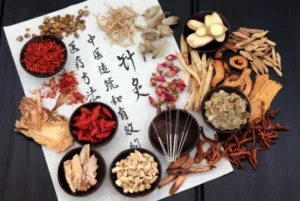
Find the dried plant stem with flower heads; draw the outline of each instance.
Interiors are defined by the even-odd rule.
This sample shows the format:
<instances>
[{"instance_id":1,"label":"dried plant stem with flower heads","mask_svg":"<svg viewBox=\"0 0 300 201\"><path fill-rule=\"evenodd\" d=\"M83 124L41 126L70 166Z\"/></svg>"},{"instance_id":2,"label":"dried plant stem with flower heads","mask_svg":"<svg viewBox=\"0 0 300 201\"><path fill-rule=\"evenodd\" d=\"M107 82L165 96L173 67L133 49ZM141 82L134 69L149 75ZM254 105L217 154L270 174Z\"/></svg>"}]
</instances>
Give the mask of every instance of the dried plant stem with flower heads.
<instances>
[{"instance_id":1,"label":"dried plant stem with flower heads","mask_svg":"<svg viewBox=\"0 0 300 201\"><path fill-rule=\"evenodd\" d=\"M246 58L250 62L252 68L257 75L267 73L269 72L268 67L273 69L278 76L282 77L281 58L279 52L275 50L276 43L272 41L266 37L269 31L265 30L256 29L252 29L241 27L231 36L231 42L236 46L234 47L240 49L239 54Z\"/></svg>"},{"instance_id":2,"label":"dried plant stem with flower heads","mask_svg":"<svg viewBox=\"0 0 300 201\"><path fill-rule=\"evenodd\" d=\"M133 10L130 6L123 6L115 8L114 9L111 5L105 4L108 8L109 10L106 14L106 15L100 17L96 16L98 27L103 31L104 31L107 37L111 42L113 44L117 44L123 47L127 47L135 44L133 38L135 33L134 26L134 22L136 18L139 14Z\"/></svg>"}]
</instances>

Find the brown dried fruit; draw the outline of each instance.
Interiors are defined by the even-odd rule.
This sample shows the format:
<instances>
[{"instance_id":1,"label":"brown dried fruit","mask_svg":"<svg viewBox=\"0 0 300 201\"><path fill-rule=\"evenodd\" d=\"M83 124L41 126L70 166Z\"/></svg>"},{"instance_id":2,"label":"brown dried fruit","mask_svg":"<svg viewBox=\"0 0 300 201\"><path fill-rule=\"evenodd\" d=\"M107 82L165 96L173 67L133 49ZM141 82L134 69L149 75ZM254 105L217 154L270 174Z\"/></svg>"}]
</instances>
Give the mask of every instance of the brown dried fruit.
<instances>
[{"instance_id":1,"label":"brown dried fruit","mask_svg":"<svg viewBox=\"0 0 300 201\"><path fill-rule=\"evenodd\" d=\"M230 65L235 68L241 70L248 67L248 61L245 57L238 55L231 57L229 61Z\"/></svg>"}]
</instances>

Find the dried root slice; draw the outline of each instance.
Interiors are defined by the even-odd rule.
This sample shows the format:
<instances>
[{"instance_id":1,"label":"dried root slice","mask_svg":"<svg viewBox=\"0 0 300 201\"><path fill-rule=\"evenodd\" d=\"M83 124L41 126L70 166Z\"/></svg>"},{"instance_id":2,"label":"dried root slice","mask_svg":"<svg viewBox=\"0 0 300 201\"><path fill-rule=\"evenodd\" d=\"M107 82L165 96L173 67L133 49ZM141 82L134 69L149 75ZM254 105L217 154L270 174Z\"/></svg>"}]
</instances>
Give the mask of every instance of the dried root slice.
<instances>
[{"instance_id":1,"label":"dried root slice","mask_svg":"<svg viewBox=\"0 0 300 201\"><path fill-rule=\"evenodd\" d=\"M276 67L273 67L274 70L278 76L282 77L283 75L281 71L279 71L281 70Z\"/></svg>"},{"instance_id":2,"label":"dried root slice","mask_svg":"<svg viewBox=\"0 0 300 201\"><path fill-rule=\"evenodd\" d=\"M229 61L230 65L235 68L241 70L248 67L248 61L245 57L238 55L231 57Z\"/></svg>"},{"instance_id":3,"label":"dried root slice","mask_svg":"<svg viewBox=\"0 0 300 201\"><path fill-rule=\"evenodd\" d=\"M206 27L203 26L203 27L198 28L196 32L197 35L201 37L205 36L207 34L207 30Z\"/></svg>"},{"instance_id":4,"label":"dried root slice","mask_svg":"<svg viewBox=\"0 0 300 201\"><path fill-rule=\"evenodd\" d=\"M201 96L201 103L203 99L206 94L209 90L212 78L213 78L213 70L214 72L213 68L214 69L212 65L212 63L210 64L209 65L207 73L203 87L202 93Z\"/></svg>"},{"instance_id":5,"label":"dried root slice","mask_svg":"<svg viewBox=\"0 0 300 201\"><path fill-rule=\"evenodd\" d=\"M250 34L260 33L264 32L264 30L258 29L253 29L242 27L238 29L241 30Z\"/></svg>"},{"instance_id":6,"label":"dried root slice","mask_svg":"<svg viewBox=\"0 0 300 201\"><path fill-rule=\"evenodd\" d=\"M206 35L202 37L199 36L195 33L191 34L187 37L187 43L193 48L197 48L202 47L206 45L215 39L211 36Z\"/></svg>"},{"instance_id":7,"label":"dried root slice","mask_svg":"<svg viewBox=\"0 0 300 201\"><path fill-rule=\"evenodd\" d=\"M224 47L226 50L230 50L235 53L237 53L238 49L236 48L234 44L230 43L226 43L224 46Z\"/></svg>"},{"instance_id":8,"label":"dried root slice","mask_svg":"<svg viewBox=\"0 0 300 201\"><path fill-rule=\"evenodd\" d=\"M170 195L171 195L175 194L183 183L185 179L188 176L186 174L178 176L176 180L170 190ZM190 169L192 166L194 162L194 159L191 158L190 157L184 166L185 169Z\"/></svg>"},{"instance_id":9,"label":"dried root slice","mask_svg":"<svg viewBox=\"0 0 300 201\"><path fill-rule=\"evenodd\" d=\"M172 162L168 168L169 169L173 169L181 167L187 160L189 158L189 154L182 156L176 159L176 161Z\"/></svg>"},{"instance_id":10,"label":"dried root slice","mask_svg":"<svg viewBox=\"0 0 300 201\"><path fill-rule=\"evenodd\" d=\"M185 63L188 65L190 64L189 60L188 56L189 58L188 52L189 52L187 43L183 35L181 35L180 44L181 53L182 53Z\"/></svg>"},{"instance_id":11,"label":"dried root slice","mask_svg":"<svg viewBox=\"0 0 300 201\"><path fill-rule=\"evenodd\" d=\"M222 24L215 23L211 25L207 28L207 30L209 35L216 37L223 35L227 30L227 28Z\"/></svg>"},{"instance_id":12,"label":"dried root slice","mask_svg":"<svg viewBox=\"0 0 300 201\"><path fill-rule=\"evenodd\" d=\"M181 63L185 68L195 79L199 85L201 84L200 81L200 79L196 71L191 68L191 67L186 64L183 57L181 53L176 53L176 54L178 58Z\"/></svg>"},{"instance_id":13,"label":"dried root slice","mask_svg":"<svg viewBox=\"0 0 300 201\"><path fill-rule=\"evenodd\" d=\"M200 27L204 27L205 26L204 23L201 22L196 20L189 20L187 24L188 27L194 31L198 31L196 30L200 28Z\"/></svg>"},{"instance_id":14,"label":"dried root slice","mask_svg":"<svg viewBox=\"0 0 300 201\"><path fill-rule=\"evenodd\" d=\"M252 61L251 63L250 61L250 65L252 69L256 74L256 75L260 75L260 74L257 68Z\"/></svg>"},{"instance_id":15,"label":"dried root slice","mask_svg":"<svg viewBox=\"0 0 300 201\"><path fill-rule=\"evenodd\" d=\"M215 53L215 59L222 59L223 55L223 54L226 49L224 47L220 49Z\"/></svg>"},{"instance_id":16,"label":"dried root slice","mask_svg":"<svg viewBox=\"0 0 300 201\"><path fill-rule=\"evenodd\" d=\"M248 52L240 50L242 51L238 52L244 57L250 61L253 61L254 60Z\"/></svg>"},{"instance_id":17,"label":"dried root slice","mask_svg":"<svg viewBox=\"0 0 300 201\"><path fill-rule=\"evenodd\" d=\"M167 174L174 175L179 175L177 176L181 175L193 173L196 173L208 171L216 167L212 165L210 166L200 166L192 167L189 169L181 168L173 169L166 171L169 173Z\"/></svg>"},{"instance_id":18,"label":"dried root slice","mask_svg":"<svg viewBox=\"0 0 300 201\"><path fill-rule=\"evenodd\" d=\"M250 38L246 35L242 33L238 32L232 32L233 35L238 37L241 38L245 39L249 39Z\"/></svg>"},{"instance_id":19,"label":"dried root slice","mask_svg":"<svg viewBox=\"0 0 300 201\"><path fill-rule=\"evenodd\" d=\"M269 32L267 31L263 31L265 32L255 33L250 37L255 38L261 38L265 36L267 36L265 35Z\"/></svg>"},{"instance_id":20,"label":"dried root slice","mask_svg":"<svg viewBox=\"0 0 300 201\"><path fill-rule=\"evenodd\" d=\"M212 80L211 85L212 87L216 87L218 84L222 82L225 76L225 72L223 64L224 63L220 60L215 60L214 65L215 70L215 74Z\"/></svg>"},{"instance_id":21,"label":"dried root slice","mask_svg":"<svg viewBox=\"0 0 300 201\"><path fill-rule=\"evenodd\" d=\"M247 46L243 49L248 52L249 52L253 51L258 48L259 48L259 45L250 45L248 46Z\"/></svg>"},{"instance_id":22,"label":"dried root slice","mask_svg":"<svg viewBox=\"0 0 300 201\"><path fill-rule=\"evenodd\" d=\"M248 76L250 76L251 72L251 69L247 68L244 68L244 69L241 75L237 80L236 80L232 78L237 78L232 76L234 75L232 75L230 76L224 80L223 86L238 87L242 85L245 81L245 77Z\"/></svg>"},{"instance_id":23,"label":"dried root slice","mask_svg":"<svg viewBox=\"0 0 300 201\"><path fill-rule=\"evenodd\" d=\"M265 65L261 60L256 57L253 62L254 66L256 66L256 67L262 75L263 74L264 74L267 67Z\"/></svg>"},{"instance_id":24,"label":"dried root slice","mask_svg":"<svg viewBox=\"0 0 300 201\"><path fill-rule=\"evenodd\" d=\"M162 179L161 180L158 185L158 188L160 188L174 181L177 177L176 175L168 175L168 176Z\"/></svg>"},{"instance_id":25,"label":"dried root slice","mask_svg":"<svg viewBox=\"0 0 300 201\"><path fill-rule=\"evenodd\" d=\"M250 38L246 40L244 40L236 44L235 47L240 49L241 48L246 45L250 43L256 39L254 38Z\"/></svg>"},{"instance_id":26,"label":"dried root slice","mask_svg":"<svg viewBox=\"0 0 300 201\"><path fill-rule=\"evenodd\" d=\"M279 53L277 51L276 55L278 63L278 66L280 70L282 70L281 61L281 57Z\"/></svg>"},{"instance_id":27,"label":"dried root slice","mask_svg":"<svg viewBox=\"0 0 300 201\"><path fill-rule=\"evenodd\" d=\"M252 81L249 75L247 76L245 76L244 81L244 83L239 87L242 92L247 96L249 96L251 92L252 88Z\"/></svg>"}]
</instances>

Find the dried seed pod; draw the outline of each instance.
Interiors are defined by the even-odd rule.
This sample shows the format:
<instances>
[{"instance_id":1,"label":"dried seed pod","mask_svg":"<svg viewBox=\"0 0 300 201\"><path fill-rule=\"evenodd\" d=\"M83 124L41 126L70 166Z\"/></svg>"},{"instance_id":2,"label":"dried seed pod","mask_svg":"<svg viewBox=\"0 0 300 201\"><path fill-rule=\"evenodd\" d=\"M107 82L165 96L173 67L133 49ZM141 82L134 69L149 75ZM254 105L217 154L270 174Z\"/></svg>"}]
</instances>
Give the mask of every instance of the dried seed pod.
<instances>
[{"instance_id":1,"label":"dried seed pod","mask_svg":"<svg viewBox=\"0 0 300 201\"><path fill-rule=\"evenodd\" d=\"M246 35L242 33L238 32L232 32L232 34L240 38L247 39L248 39L250 38Z\"/></svg>"},{"instance_id":2,"label":"dried seed pod","mask_svg":"<svg viewBox=\"0 0 300 201\"><path fill-rule=\"evenodd\" d=\"M165 13L155 15L152 19L148 20L147 24L147 28L149 29L153 29L157 27L157 26L161 24L161 21L165 18L166 12L163 12Z\"/></svg>"},{"instance_id":3,"label":"dried seed pod","mask_svg":"<svg viewBox=\"0 0 300 201\"><path fill-rule=\"evenodd\" d=\"M165 39L161 39L163 40L160 40L158 44L155 48L153 55L152 59L153 58L154 59L158 57L163 56L165 54L167 45L167 40Z\"/></svg>"},{"instance_id":4,"label":"dried seed pod","mask_svg":"<svg viewBox=\"0 0 300 201\"><path fill-rule=\"evenodd\" d=\"M153 52L154 50L154 46L152 41L150 40L145 40L144 43L146 50L146 52Z\"/></svg>"},{"instance_id":5,"label":"dried seed pod","mask_svg":"<svg viewBox=\"0 0 300 201\"><path fill-rule=\"evenodd\" d=\"M265 36L266 34L267 36L268 31L263 31L265 32L256 33L251 36L253 38L261 38Z\"/></svg>"},{"instance_id":6,"label":"dried seed pod","mask_svg":"<svg viewBox=\"0 0 300 201\"><path fill-rule=\"evenodd\" d=\"M140 43L138 49L139 47L139 51L141 55L142 55L145 62L146 62L146 56L145 58L146 50L145 45L142 43Z\"/></svg>"},{"instance_id":7,"label":"dried seed pod","mask_svg":"<svg viewBox=\"0 0 300 201\"><path fill-rule=\"evenodd\" d=\"M23 41L23 37L21 36L19 36L15 39L20 42Z\"/></svg>"},{"instance_id":8,"label":"dried seed pod","mask_svg":"<svg viewBox=\"0 0 300 201\"><path fill-rule=\"evenodd\" d=\"M276 72L278 76L282 77L283 75L281 71L276 67L273 67L274 71Z\"/></svg>"},{"instance_id":9,"label":"dried seed pod","mask_svg":"<svg viewBox=\"0 0 300 201\"><path fill-rule=\"evenodd\" d=\"M150 30L152 31L148 31L144 32L141 36L146 40L149 40L154 41L160 38L160 32L156 30Z\"/></svg>"},{"instance_id":10,"label":"dried seed pod","mask_svg":"<svg viewBox=\"0 0 300 201\"><path fill-rule=\"evenodd\" d=\"M159 11L160 10L160 6L158 5L154 6L153 6L145 10L143 14L141 15L147 19L154 17Z\"/></svg>"},{"instance_id":11,"label":"dried seed pod","mask_svg":"<svg viewBox=\"0 0 300 201\"><path fill-rule=\"evenodd\" d=\"M278 62L278 66L280 70L282 70L281 59L281 57L279 53L277 51L276 56Z\"/></svg>"},{"instance_id":12,"label":"dried seed pod","mask_svg":"<svg viewBox=\"0 0 300 201\"><path fill-rule=\"evenodd\" d=\"M157 29L160 33L161 36L169 36L173 35L173 31L169 26L165 25L159 25L158 24Z\"/></svg>"},{"instance_id":13,"label":"dried seed pod","mask_svg":"<svg viewBox=\"0 0 300 201\"><path fill-rule=\"evenodd\" d=\"M251 61L253 61L253 59L249 53L245 51L242 51L242 49L239 53L246 58Z\"/></svg>"},{"instance_id":14,"label":"dried seed pod","mask_svg":"<svg viewBox=\"0 0 300 201\"><path fill-rule=\"evenodd\" d=\"M162 20L162 24L165 25L170 26L175 25L179 22L180 18L177 16L171 16L167 18Z\"/></svg>"},{"instance_id":15,"label":"dried seed pod","mask_svg":"<svg viewBox=\"0 0 300 201\"><path fill-rule=\"evenodd\" d=\"M135 24L135 28L140 31L146 31L147 29L147 27L146 26L136 25Z\"/></svg>"}]
</instances>

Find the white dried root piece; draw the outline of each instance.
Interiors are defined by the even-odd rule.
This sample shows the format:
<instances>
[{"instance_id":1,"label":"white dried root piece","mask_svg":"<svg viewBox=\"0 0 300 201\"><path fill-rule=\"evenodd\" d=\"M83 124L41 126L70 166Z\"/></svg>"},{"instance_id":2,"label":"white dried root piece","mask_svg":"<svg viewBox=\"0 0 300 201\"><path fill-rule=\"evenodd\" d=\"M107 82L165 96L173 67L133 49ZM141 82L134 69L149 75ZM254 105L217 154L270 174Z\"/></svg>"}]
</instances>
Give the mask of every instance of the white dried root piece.
<instances>
[{"instance_id":1,"label":"white dried root piece","mask_svg":"<svg viewBox=\"0 0 300 201\"><path fill-rule=\"evenodd\" d=\"M35 98L23 97L20 104L19 108L22 114L21 119L16 121L14 130L19 132L32 139L39 144L47 146L48 148L56 150L57 152L61 152L66 150L73 144L73 140L69 132L68 125L68 119L65 117L57 114L42 106L42 101L41 92L39 88L34 91Z\"/></svg>"},{"instance_id":2,"label":"white dried root piece","mask_svg":"<svg viewBox=\"0 0 300 201\"><path fill-rule=\"evenodd\" d=\"M111 171L118 176L116 182L115 180L116 185L123 188L123 193L135 193L144 191L150 189L152 184L157 180L159 171L158 169L158 165L152 156L146 153L142 153L136 150L134 152L130 153L130 155L115 164L115 167Z\"/></svg>"}]
</instances>

